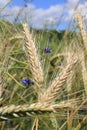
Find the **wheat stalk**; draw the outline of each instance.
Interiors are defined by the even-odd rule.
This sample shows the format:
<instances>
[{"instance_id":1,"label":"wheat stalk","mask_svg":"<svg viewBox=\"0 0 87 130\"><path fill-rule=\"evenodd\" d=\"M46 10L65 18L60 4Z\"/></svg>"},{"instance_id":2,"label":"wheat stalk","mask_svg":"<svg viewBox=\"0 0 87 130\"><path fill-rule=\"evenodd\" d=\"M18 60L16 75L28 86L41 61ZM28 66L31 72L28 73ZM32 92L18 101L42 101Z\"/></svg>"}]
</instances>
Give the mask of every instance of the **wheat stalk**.
<instances>
[{"instance_id":1,"label":"wheat stalk","mask_svg":"<svg viewBox=\"0 0 87 130\"><path fill-rule=\"evenodd\" d=\"M45 90L45 92L41 95L40 96L39 101L41 102L52 103L52 101L54 101L58 96L58 91L59 91L61 87L64 83L72 70L73 66L77 63L78 59L76 58L74 59L72 59L71 63L68 64L62 71L59 76L56 77L49 86L47 90Z\"/></svg>"},{"instance_id":2,"label":"wheat stalk","mask_svg":"<svg viewBox=\"0 0 87 130\"><path fill-rule=\"evenodd\" d=\"M79 48L78 55L79 53L79 58L82 68L81 72L82 72L83 81L86 94L87 94L87 71L86 67L85 62L84 52L80 49Z\"/></svg>"},{"instance_id":3,"label":"wheat stalk","mask_svg":"<svg viewBox=\"0 0 87 130\"><path fill-rule=\"evenodd\" d=\"M87 36L85 26L83 20L83 19L80 13L79 13L75 15L75 19L77 22L80 29L83 41L84 45L87 51Z\"/></svg>"},{"instance_id":4,"label":"wheat stalk","mask_svg":"<svg viewBox=\"0 0 87 130\"><path fill-rule=\"evenodd\" d=\"M82 73L84 86L86 94L87 94L87 71L85 63L85 58L84 53L82 49L79 49L79 58L81 63L82 69ZM76 19L80 29L83 41L84 45L84 46L86 49L87 52L87 36L84 23L83 24L83 20L81 14L80 13L76 15L75 18Z\"/></svg>"},{"instance_id":5,"label":"wheat stalk","mask_svg":"<svg viewBox=\"0 0 87 130\"><path fill-rule=\"evenodd\" d=\"M87 120L87 115L83 117L85 118L81 119L83 120L79 122L75 129L76 130L81 130L82 126L82 125L86 123L85 120Z\"/></svg>"},{"instance_id":6,"label":"wheat stalk","mask_svg":"<svg viewBox=\"0 0 87 130\"><path fill-rule=\"evenodd\" d=\"M68 77L66 83L67 81L67 89L68 93L71 91L72 87L73 74L73 71L71 69L70 75ZM73 56L73 52L70 50L72 49L68 50L70 51L66 50L67 56L65 56L67 63L68 64L69 64Z\"/></svg>"},{"instance_id":7,"label":"wheat stalk","mask_svg":"<svg viewBox=\"0 0 87 130\"><path fill-rule=\"evenodd\" d=\"M0 77L0 99L2 96L2 79Z\"/></svg>"},{"instance_id":8,"label":"wheat stalk","mask_svg":"<svg viewBox=\"0 0 87 130\"><path fill-rule=\"evenodd\" d=\"M3 94L2 96L3 92L3 74L2 76L3 71L1 71L0 74L0 107L2 104L3 96L2 98ZM2 69L2 68L1 67L1 69Z\"/></svg>"},{"instance_id":9,"label":"wheat stalk","mask_svg":"<svg viewBox=\"0 0 87 130\"><path fill-rule=\"evenodd\" d=\"M7 120L9 118L13 118L11 117L16 118L25 116L29 116L37 114L41 114L41 113L43 114L44 112L47 113L53 112L54 113L58 111L60 108L60 110L68 108L74 108L75 106L76 105L72 105L72 102L76 102L74 100L70 100L67 102L60 102L60 104L55 104L51 105L46 103L47 104L43 103L40 103L40 102L29 105L30 104L18 105L19 106L12 104L14 105L9 105L1 107L0 108L0 120ZM76 103L73 103L74 104Z\"/></svg>"},{"instance_id":10,"label":"wheat stalk","mask_svg":"<svg viewBox=\"0 0 87 130\"><path fill-rule=\"evenodd\" d=\"M82 73L84 86L86 94L87 96L87 72L85 64L84 57L83 58L82 62L81 60L82 69Z\"/></svg>"},{"instance_id":11,"label":"wheat stalk","mask_svg":"<svg viewBox=\"0 0 87 130\"><path fill-rule=\"evenodd\" d=\"M39 59L37 51L35 44L35 40L33 40L33 37L31 33L30 35L30 32L28 28L28 25L27 24L23 24L23 26L25 37L25 47L28 54L27 57L28 55L28 59L30 67L30 68L32 75L32 76L36 82L39 87L42 85L44 77L43 79L43 71L42 66Z\"/></svg>"},{"instance_id":12,"label":"wheat stalk","mask_svg":"<svg viewBox=\"0 0 87 130\"><path fill-rule=\"evenodd\" d=\"M68 123L69 119L73 117L80 108L82 108L82 107L86 102L87 104L87 99L84 99L82 103L81 101L81 105L80 103L79 106L75 109L74 110L74 111L70 116L68 120L64 122L64 124L58 129L61 130L62 130L64 126Z\"/></svg>"}]
</instances>

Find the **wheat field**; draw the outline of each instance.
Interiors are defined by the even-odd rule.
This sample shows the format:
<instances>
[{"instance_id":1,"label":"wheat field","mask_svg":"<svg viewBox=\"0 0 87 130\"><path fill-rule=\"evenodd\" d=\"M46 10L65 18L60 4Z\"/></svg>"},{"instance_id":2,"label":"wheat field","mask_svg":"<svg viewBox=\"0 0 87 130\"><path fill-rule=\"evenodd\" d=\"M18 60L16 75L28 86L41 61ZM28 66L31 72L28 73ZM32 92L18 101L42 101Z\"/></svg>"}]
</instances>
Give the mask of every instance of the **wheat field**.
<instances>
[{"instance_id":1,"label":"wheat field","mask_svg":"<svg viewBox=\"0 0 87 130\"><path fill-rule=\"evenodd\" d=\"M65 30L62 34L62 38L57 36L57 32L53 31L44 30L38 31L29 27L28 23L16 24L12 24L3 20L0 20L0 130L48 130L87 130L87 58L86 60L87 52L87 34L85 24L82 17L81 13L74 14L75 27L72 32ZM79 29L79 32L75 31L77 29ZM49 40L49 35L51 37Z\"/></svg>"}]
</instances>

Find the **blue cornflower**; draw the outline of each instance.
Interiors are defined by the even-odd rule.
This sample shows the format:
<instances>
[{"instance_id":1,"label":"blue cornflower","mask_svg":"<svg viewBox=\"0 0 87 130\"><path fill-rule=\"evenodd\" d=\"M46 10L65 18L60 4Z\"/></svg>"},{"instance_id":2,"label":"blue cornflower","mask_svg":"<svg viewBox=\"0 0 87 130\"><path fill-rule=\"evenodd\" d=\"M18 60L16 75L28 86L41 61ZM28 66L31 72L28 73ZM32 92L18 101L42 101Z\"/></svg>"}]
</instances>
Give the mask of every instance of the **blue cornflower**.
<instances>
[{"instance_id":1,"label":"blue cornflower","mask_svg":"<svg viewBox=\"0 0 87 130\"><path fill-rule=\"evenodd\" d=\"M30 79L26 79L27 84L30 85L31 85L31 83Z\"/></svg>"},{"instance_id":2,"label":"blue cornflower","mask_svg":"<svg viewBox=\"0 0 87 130\"><path fill-rule=\"evenodd\" d=\"M44 48L44 53L51 53L51 51L49 47L47 45L45 49Z\"/></svg>"},{"instance_id":3,"label":"blue cornflower","mask_svg":"<svg viewBox=\"0 0 87 130\"><path fill-rule=\"evenodd\" d=\"M21 83L22 81L22 84L26 85L26 84L30 85L31 84L30 79L22 79Z\"/></svg>"},{"instance_id":4,"label":"blue cornflower","mask_svg":"<svg viewBox=\"0 0 87 130\"><path fill-rule=\"evenodd\" d=\"M21 80L22 84L26 85L27 83L26 79L23 79Z\"/></svg>"},{"instance_id":5,"label":"blue cornflower","mask_svg":"<svg viewBox=\"0 0 87 130\"><path fill-rule=\"evenodd\" d=\"M34 85L34 81L33 83L30 79L23 79L21 80L22 84L27 85Z\"/></svg>"},{"instance_id":6,"label":"blue cornflower","mask_svg":"<svg viewBox=\"0 0 87 130\"><path fill-rule=\"evenodd\" d=\"M84 109L80 109L79 112L83 112L82 113L86 111Z\"/></svg>"},{"instance_id":7,"label":"blue cornflower","mask_svg":"<svg viewBox=\"0 0 87 130\"><path fill-rule=\"evenodd\" d=\"M31 85L34 85L36 83L32 82L31 81Z\"/></svg>"}]
</instances>

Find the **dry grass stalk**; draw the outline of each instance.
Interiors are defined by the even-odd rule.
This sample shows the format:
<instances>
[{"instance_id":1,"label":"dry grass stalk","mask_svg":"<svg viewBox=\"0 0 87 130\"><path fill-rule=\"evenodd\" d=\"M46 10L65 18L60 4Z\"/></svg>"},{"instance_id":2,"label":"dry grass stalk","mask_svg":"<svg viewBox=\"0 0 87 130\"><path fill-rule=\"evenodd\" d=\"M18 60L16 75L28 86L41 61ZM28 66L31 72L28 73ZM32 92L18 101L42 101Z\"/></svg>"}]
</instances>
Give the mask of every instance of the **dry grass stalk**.
<instances>
[{"instance_id":1,"label":"dry grass stalk","mask_svg":"<svg viewBox=\"0 0 87 130\"><path fill-rule=\"evenodd\" d=\"M39 59L37 51L35 44L35 40L33 40L33 37L31 33L30 35L29 29L27 28L29 28L27 24L23 24L23 27L25 35L25 47L28 54L28 58L30 66L30 67L32 74L32 75L34 79L38 85L40 87L43 82L43 71L42 66Z\"/></svg>"},{"instance_id":2,"label":"dry grass stalk","mask_svg":"<svg viewBox=\"0 0 87 130\"><path fill-rule=\"evenodd\" d=\"M73 77L73 71L71 70L69 77L67 79L67 91L70 92L71 90ZM69 64L71 60L73 55L72 51L68 52L70 51L65 52L67 53L67 56L65 57L67 62L67 64Z\"/></svg>"},{"instance_id":3,"label":"dry grass stalk","mask_svg":"<svg viewBox=\"0 0 87 130\"><path fill-rule=\"evenodd\" d=\"M78 13L75 17L75 19L77 22L80 29L83 41L84 45L87 51L87 35L85 27L83 20L83 19L80 13Z\"/></svg>"},{"instance_id":4,"label":"dry grass stalk","mask_svg":"<svg viewBox=\"0 0 87 130\"><path fill-rule=\"evenodd\" d=\"M0 78L0 106L2 105L2 101L3 97L2 99L3 87L3 83L1 77Z\"/></svg>"},{"instance_id":5,"label":"dry grass stalk","mask_svg":"<svg viewBox=\"0 0 87 130\"><path fill-rule=\"evenodd\" d=\"M71 114L68 120L64 122L64 124L58 129L60 130L64 129L63 128L68 122L70 118L74 117L77 111L81 108L82 108L82 107L87 101L87 99L84 99L83 103L82 101L81 104L75 109L73 110L75 110L72 114L72 116Z\"/></svg>"},{"instance_id":6,"label":"dry grass stalk","mask_svg":"<svg viewBox=\"0 0 87 130\"><path fill-rule=\"evenodd\" d=\"M0 78L0 100L2 96L2 80Z\"/></svg>"},{"instance_id":7,"label":"dry grass stalk","mask_svg":"<svg viewBox=\"0 0 87 130\"><path fill-rule=\"evenodd\" d=\"M80 53L79 57L81 64L82 68L81 72L82 70L82 74L84 86L86 94L87 96L87 71L86 67L85 62L84 52L80 50L79 51L79 55Z\"/></svg>"},{"instance_id":8,"label":"dry grass stalk","mask_svg":"<svg viewBox=\"0 0 87 130\"><path fill-rule=\"evenodd\" d=\"M72 70L69 76L69 78L67 78L67 88L68 94L72 89L72 84L73 76L73 72Z\"/></svg>"},{"instance_id":9,"label":"dry grass stalk","mask_svg":"<svg viewBox=\"0 0 87 130\"><path fill-rule=\"evenodd\" d=\"M38 118L36 118L36 130L38 130L38 122L39 122Z\"/></svg>"},{"instance_id":10,"label":"dry grass stalk","mask_svg":"<svg viewBox=\"0 0 87 130\"><path fill-rule=\"evenodd\" d=\"M77 62L78 61L76 57L75 59L72 59L72 60L62 71L59 76L56 77L49 86L47 90L44 90L46 91L42 94L44 95L41 95L39 101L41 102L52 103L52 101L54 101L58 96L58 92L61 88L61 87L64 83L72 70L73 67Z\"/></svg>"},{"instance_id":11,"label":"dry grass stalk","mask_svg":"<svg viewBox=\"0 0 87 130\"><path fill-rule=\"evenodd\" d=\"M81 130L82 125L86 122L84 121L87 120L87 115L85 116L84 116L83 120L80 122L78 124L75 129L76 130Z\"/></svg>"},{"instance_id":12,"label":"dry grass stalk","mask_svg":"<svg viewBox=\"0 0 87 130\"><path fill-rule=\"evenodd\" d=\"M35 114L35 112L39 114L43 113L42 114L44 113L42 112L56 112L60 109L74 108L74 105L75 101L73 100L71 100L67 102L62 102L59 104L54 104L54 105L39 103L40 102L36 103L29 105L30 104L18 105L19 106L15 105L10 105L2 107L0 107L0 120L6 120L8 118L13 118L11 117L15 118L19 117L28 116ZM73 101L73 106L72 104Z\"/></svg>"}]
</instances>

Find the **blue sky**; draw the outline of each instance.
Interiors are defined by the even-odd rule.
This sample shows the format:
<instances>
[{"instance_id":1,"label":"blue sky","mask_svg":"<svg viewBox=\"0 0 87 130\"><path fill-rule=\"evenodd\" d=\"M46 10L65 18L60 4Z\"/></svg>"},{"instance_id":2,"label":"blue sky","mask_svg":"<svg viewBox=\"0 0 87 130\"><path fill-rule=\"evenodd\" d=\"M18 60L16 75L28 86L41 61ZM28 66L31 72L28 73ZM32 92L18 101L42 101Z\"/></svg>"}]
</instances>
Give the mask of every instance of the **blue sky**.
<instances>
[{"instance_id":1,"label":"blue sky","mask_svg":"<svg viewBox=\"0 0 87 130\"><path fill-rule=\"evenodd\" d=\"M86 6L87 5L87 1L85 0L83 1L85 1L84 5L81 5L83 4L78 5L79 0L32 0L30 3L29 0L25 0L27 2L24 2L24 0L14 0L1 12L2 17L4 16L5 19L12 22L17 18L17 15L20 22L25 22L25 21L29 23L32 27L39 29L47 28L54 29L62 29L60 30L66 29L69 23L73 17L72 17L75 12L76 5L78 7L76 11L81 11L82 15L86 10L87 12L87 7L84 7L85 4ZM1 7L5 5L9 0L0 0L0 5ZM80 10L80 7L83 8L83 12L82 9ZM24 5L27 4L27 5L25 8ZM20 13L20 15L19 17L18 14Z\"/></svg>"},{"instance_id":2,"label":"blue sky","mask_svg":"<svg viewBox=\"0 0 87 130\"><path fill-rule=\"evenodd\" d=\"M41 8L46 9L50 7L51 6L65 3L66 2L68 1L66 0L45 0L47 1L43 0L31 0L30 4L31 2L33 4L37 7L35 8ZM13 0L12 3L12 5L16 5L21 6L25 4L25 3L29 3L29 0L23 0L17 1L19 0Z\"/></svg>"}]
</instances>

